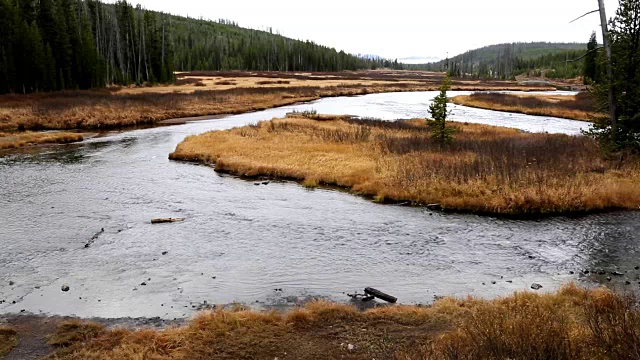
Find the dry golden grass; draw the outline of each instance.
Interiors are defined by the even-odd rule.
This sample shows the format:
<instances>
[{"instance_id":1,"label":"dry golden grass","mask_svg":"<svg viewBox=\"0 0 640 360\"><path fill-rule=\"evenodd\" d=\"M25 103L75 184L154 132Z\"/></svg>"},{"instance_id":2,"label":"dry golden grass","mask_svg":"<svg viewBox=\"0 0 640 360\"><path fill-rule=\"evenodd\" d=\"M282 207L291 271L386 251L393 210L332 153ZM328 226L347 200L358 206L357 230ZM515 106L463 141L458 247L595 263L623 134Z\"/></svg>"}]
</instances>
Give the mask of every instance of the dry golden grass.
<instances>
[{"instance_id":1,"label":"dry golden grass","mask_svg":"<svg viewBox=\"0 0 640 360\"><path fill-rule=\"evenodd\" d=\"M582 93L577 96L545 95L536 95L476 93L470 95L465 95L453 97L451 101L456 104L466 106L499 111L522 113L530 115L535 115L556 117L584 121L594 121L597 117L601 115L594 111L594 105L588 93Z\"/></svg>"},{"instance_id":2,"label":"dry golden grass","mask_svg":"<svg viewBox=\"0 0 640 360\"><path fill-rule=\"evenodd\" d=\"M552 294L517 293L512 296L493 300L442 298L429 307L403 306L386 307L360 312L351 307L327 302L313 302L302 308L283 313L272 312L262 313L247 311L218 311L202 313L186 326L162 331L146 330L105 330L95 325L65 324L55 335L65 340L56 344L59 348L52 358L61 359L307 359L606 359L637 359L640 355L640 316L635 298L613 294L605 290L588 290L569 285Z\"/></svg>"},{"instance_id":3,"label":"dry golden grass","mask_svg":"<svg viewBox=\"0 0 640 360\"><path fill-rule=\"evenodd\" d=\"M5 326L0 326L0 358L2 358L6 355L10 353L18 344L18 333L15 329Z\"/></svg>"},{"instance_id":4,"label":"dry golden grass","mask_svg":"<svg viewBox=\"0 0 640 360\"><path fill-rule=\"evenodd\" d=\"M0 326L0 359L6 355L11 352L18 342L18 334L16 330L12 328L5 326Z\"/></svg>"},{"instance_id":5,"label":"dry golden grass","mask_svg":"<svg viewBox=\"0 0 640 360\"><path fill-rule=\"evenodd\" d=\"M443 75L438 73L399 71L364 71L360 72L316 73L303 74L276 72L254 73L250 72L212 72L179 74L176 84L139 87L116 87L92 91L73 91L19 95L0 95L0 131L14 131L19 129L38 130L96 129L155 124L164 120L208 115L233 114L254 111L327 97L360 95L385 92L437 90ZM540 90L543 88L519 86L515 82L454 80L452 90Z\"/></svg>"},{"instance_id":6,"label":"dry golden grass","mask_svg":"<svg viewBox=\"0 0 640 360\"><path fill-rule=\"evenodd\" d=\"M543 134L525 134L516 130L482 125L456 124L460 129L453 144L442 148L431 140L425 120L390 122L371 120L316 120L294 113L285 119L277 119L226 131L216 131L186 138L170 156L171 159L215 163L216 170L243 176L264 176L301 180L306 187L321 184L342 186L360 194L372 196L381 201L408 201L418 204L439 203L447 210L509 215L533 215L596 211L610 209L637 209L640 205L640 163L636 157L622 162L603 160L596 142L589 138Z\"/></svg>"},{"instance_id":7,"label":"dry golden grass","mask_svg":"<svg viewBox=\"0 0 640 360\"><path fill-rule=\"evenodd\" d=\"M82 134L66 132L48 132L44 133L32 132L22 132L6 133L0 132L0 150L7 149L13 149L31 145L46 144L63 144L81 141L84 139Z\"/></svg>"}]
</instances>

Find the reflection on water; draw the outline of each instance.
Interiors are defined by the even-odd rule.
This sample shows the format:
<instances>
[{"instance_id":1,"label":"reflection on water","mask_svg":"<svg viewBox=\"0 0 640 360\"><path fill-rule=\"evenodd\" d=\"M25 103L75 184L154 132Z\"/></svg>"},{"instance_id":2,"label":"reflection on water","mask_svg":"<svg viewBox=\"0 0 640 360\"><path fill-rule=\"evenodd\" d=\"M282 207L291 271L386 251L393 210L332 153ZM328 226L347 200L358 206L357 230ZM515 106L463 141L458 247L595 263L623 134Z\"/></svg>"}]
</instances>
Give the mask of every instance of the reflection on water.
<instances>
[{"instance_id":1,"label":"reflection on water","mask_svg":"<svg viewBox=\"0 0 640 360\"><path fill-rule=\"evenodd\" d=\"M640 213L632 212L530 221L498 219L471 215L443 215L421 208L381 205L338 191L320 189L309 191L293 183L277 182L259 186L230 176L217 175L210 167L168 161L167 156L185 136L210 130L224 129L281 116L289 111L313 108L324 113L344 113L390 119L424 116L429 100L438 92L371 95L353 98L324 99L317 102L177 126L125 131L71 145L47 147L0 157L0 302L0 312L25 311L105 317L142 316L189 317L195 304L242 302L263 305L295 302L298 297L321 296L342 301L348 300L344 294L368 286L378 287L398 297L402 303L429 303L435 295L461 295L496 296L528 288L532 282L542 283L547 291L573 279L592 286L597 283L635 289L639 280L635 262L640 245ZM453 118L513 126L529 131L578 133L584 123L559 119L510 114L455 107ZM184 223L151 225L149 219L157 217L185 217ZM598 270L623 272L609 281ZM102 228L106 229L89 248L84 246ZM72 289L66 294L59 289L66 282Z\"/></svg>"}]
</instances>

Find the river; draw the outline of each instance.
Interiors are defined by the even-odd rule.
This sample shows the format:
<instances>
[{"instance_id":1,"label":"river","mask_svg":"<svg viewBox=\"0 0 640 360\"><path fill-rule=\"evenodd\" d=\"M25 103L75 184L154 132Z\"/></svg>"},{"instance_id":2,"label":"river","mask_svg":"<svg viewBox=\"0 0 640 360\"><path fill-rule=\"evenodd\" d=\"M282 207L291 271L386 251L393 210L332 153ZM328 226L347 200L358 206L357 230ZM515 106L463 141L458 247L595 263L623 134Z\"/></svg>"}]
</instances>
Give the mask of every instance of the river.
<instances>
[{"instance_id":1,"label":"river","mask_svg":"<svg viewBox=\"0 0 640 360\"><path fill-rule=\"evenodd\" d=\"M159 317L169 319L190 317L200 303L221 304L239 302L260 308L291 305L314 296L348 302L347 293L372 286L394 295L404 304L431 303L435 296L466 296L495 297L526 289L534 282L542 284L545 292L571 281L588 286L603 284L622 289L637 289L640 242L640 212L620 212L574 218L560 217L528 221L432 212L423 208L379 204L339 191L327 189L308 190L292 182L272 182L267 186L215 173L211 167L169 161L167 155L188 135L229 128L282 116L289 111L315 109L320 113L345 114L392 119L425 116L429 102L437 92L410 92L323 99L310 103L180 125L111 133L74 144L0 155L0 313L25 312L86 317ZM528 131L579 134L584 122L506 113L452 106L454 120L509 126ZM183 223L151 225L149 220L158 217L184 217ZM600 269L625 273L610 282L593 271ZM88 249L84 245L103 227L104 231ZM69 292L60 291L63 284L71 286Z\"/></svg>"}]
</instances>

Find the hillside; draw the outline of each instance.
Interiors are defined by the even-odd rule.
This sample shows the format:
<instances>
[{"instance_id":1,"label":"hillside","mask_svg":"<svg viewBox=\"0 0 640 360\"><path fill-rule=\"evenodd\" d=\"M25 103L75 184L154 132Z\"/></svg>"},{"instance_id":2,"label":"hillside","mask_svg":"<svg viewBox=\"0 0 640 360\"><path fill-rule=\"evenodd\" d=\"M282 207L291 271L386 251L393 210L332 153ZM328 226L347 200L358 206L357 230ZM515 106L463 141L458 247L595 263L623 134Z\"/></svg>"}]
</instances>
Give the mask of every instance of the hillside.
<instances>
[{"instance_id":1,"label":"hillside","mask_svg":"<svg viewBox=\"0 0 640 360\"><path fill-rule=\"evenodd\" d=\"M445 71L448 67L454 75L463 76L469 75L484 78L508 78L525 73L535 73L540 76L540 71L546 72L553 77L574 77L581 73L582 65L581 61L568 64L565 69L566 59L576 59L586 52L586 44L574 43L557 43L535 42L533 43L513 43L492 45L469 51L451 58L423 65L425 69L433 71Z\"/></svg>"},{"instance_id":2,"label":"hillside","mask_svg":"<svg viewBox=\"0 0 640 360\"><path fill-rule=\"evenodd\" d=\"M30 0L0 0L0 22L4 25L0 31L0 93L18 93L102 87L112 84L140 84L148 82L164 82L172 80L174 71L210 70L228 70L333 71L400 67L400 64L383 59L360 57L307 41L296 40L268 32L243 28L228 20L211 21L192 19L143 9L139 6L135 7L125 1L107 4L94 0L41 0L37 4Z\"/></svg>"}]
</instances>

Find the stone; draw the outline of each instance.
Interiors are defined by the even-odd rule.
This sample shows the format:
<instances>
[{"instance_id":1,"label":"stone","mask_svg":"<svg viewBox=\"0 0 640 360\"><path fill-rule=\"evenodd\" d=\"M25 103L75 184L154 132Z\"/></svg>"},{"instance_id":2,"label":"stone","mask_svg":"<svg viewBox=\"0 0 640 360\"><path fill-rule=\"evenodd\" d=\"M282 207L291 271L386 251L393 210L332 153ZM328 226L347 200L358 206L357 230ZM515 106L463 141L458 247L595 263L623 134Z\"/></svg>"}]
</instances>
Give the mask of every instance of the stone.
<instances>
[{"instance_id":1,"label":"stone","mask_svg":"<svg viewBox=\"0 0 640 360\"><path fill-rule=\"evenodd\" d=\"M70 288L68 284L63 284L61 288L61 289L63 292L67 292L71 289Z\"/></svg>"},{"instance_id":2,"label":"stone","mask_svg":"<svg viewBox=\"0 0 640 360\"><path fill-rule=\"evenodd\" d=\"M348 344L347 347L348 350L351 351L355 349L355 346L352 344Z\"/></svg>"},{"instance_id":3,"label":"stone","mask_svg":"<svg viewBox=\"0 0 640 360\"><path fill-rule=\"evenodd\" d=\"M434 204L430 204L426 205L427 209L431 210L436 211L442 210L442 206L441 205L437 203L432 203Z\"/></svg>"},{"instance_id":4,"label":"stone","mask_svg":"<svg viewBox=\"0 0 640 360\"><path fill-rule=\"evenodd\" d=\"M9 281L9 286L12 286L16 283L14 281Z\"/></svg>"},{"instance_id":5,"label":"stone","mask_svg":"<svg viewBox=\"0 0 640 360\"><path fill-rule=\"evenodd\" d=\"M163 250L162 255L167 255L168 253L168 251L164 251Z\"/></svg>"},{"instance_id":6,"label":"stone","mask_svg":"<svg viewBox=\"0 0 640 360\"><path fill-rule=\"evenodd\" d=\"M539 284L535 283L534 282L531 286L531 289L535 290L539 290L539 289L543 288L543 286Z\"/></svg>"}]
</instances>

